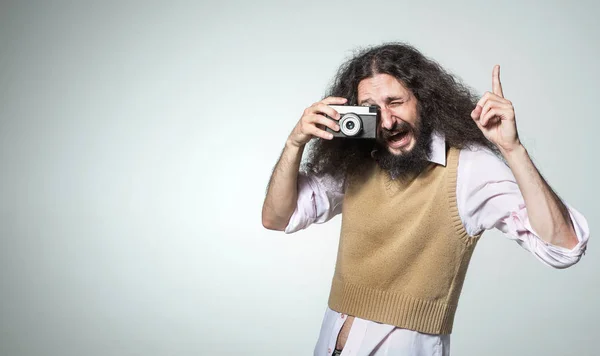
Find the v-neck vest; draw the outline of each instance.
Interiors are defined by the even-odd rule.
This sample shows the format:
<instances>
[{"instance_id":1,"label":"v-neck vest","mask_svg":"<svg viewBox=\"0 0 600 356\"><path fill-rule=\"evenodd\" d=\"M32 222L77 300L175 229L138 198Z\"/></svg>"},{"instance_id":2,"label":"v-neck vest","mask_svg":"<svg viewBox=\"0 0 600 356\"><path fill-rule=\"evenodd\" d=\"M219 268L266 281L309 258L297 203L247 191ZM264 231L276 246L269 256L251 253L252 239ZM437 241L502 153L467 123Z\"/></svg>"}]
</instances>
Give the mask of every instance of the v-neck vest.
<instances>
[{"instance_id":1,"label":"v-neck vest","mask_svg":"<svg viewBox=\"0 0 600 356\"><path fill-rule=\"evenodd\" d=\"M432 163L418 176L403 180L390 178L389 174L375 165L362 176L350 182L345 192L342 214L342 225L337 260L329 300L330 309L365 319L431 334L450 334L459 298L472 252L480 236L468 236L460 218L456 202L456 185L459 149L450 148L447 152L447 166Z\"/></svg>"}]
</instances>

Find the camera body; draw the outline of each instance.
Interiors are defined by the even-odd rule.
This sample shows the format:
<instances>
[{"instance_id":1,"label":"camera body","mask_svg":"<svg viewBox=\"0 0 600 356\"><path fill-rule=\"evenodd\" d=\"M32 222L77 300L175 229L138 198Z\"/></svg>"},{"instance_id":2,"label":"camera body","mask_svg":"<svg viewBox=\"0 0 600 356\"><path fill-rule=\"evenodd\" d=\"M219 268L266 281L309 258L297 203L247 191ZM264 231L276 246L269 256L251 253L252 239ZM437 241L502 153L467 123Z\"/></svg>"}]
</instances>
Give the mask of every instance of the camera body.
<instances>
[{"instance_id":1,"label":"camera body","mask_svg":"<svg viewBox=\"0 0 600 356\"><path fill-rule=\"evenodd\" d=\"M376 106L357 106L335 105L328 105L340 113L340 119L338 122L340 130L336 132L327 127L326 131L332 133L334 137L346 138L369 139L375 139L377 135L377 130L380 120L380 109Z\"/></svg>"}]
</instances>

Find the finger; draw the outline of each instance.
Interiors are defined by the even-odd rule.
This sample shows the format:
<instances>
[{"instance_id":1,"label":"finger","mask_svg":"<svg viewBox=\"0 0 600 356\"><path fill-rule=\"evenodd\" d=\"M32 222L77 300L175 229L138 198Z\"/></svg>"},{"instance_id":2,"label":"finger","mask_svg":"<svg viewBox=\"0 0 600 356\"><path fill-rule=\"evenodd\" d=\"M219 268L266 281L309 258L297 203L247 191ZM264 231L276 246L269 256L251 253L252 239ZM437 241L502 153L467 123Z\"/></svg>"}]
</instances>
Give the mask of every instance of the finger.
<instances>
[{"instance_id":1,"label":"finger","mask_svg":"<svg viewBox=\"0 0 600 356\"><path fill-rule=\"evenodd\" d=\"M500 80L500 67L501 66L498 65L494 66L492 80L492 85L493 93L503 98L504 97L502 87Z\"/></svg>"},{"instance_id":2,"label":"finger","mask_svg":"<svg viewBox=\"0 0 600 356\"><path fill-rule=\"evenodd\" d=\"M484 107L485 103L489 100L493 100L504 103L508 104L511 102L510 101L490 92L486 92L480 99L477 104L479 106Z\"/></svg>"},{"instance_id":3,"label":"finger","mask_svg":"<svg viewBox=\"0 0 600 356\"><path fill-rule=\"evenodd\" d=\"M497 100L501 99L500 97L488 91L489 92L485 92L484 94L479 100L477 104L477 106L479 106L484 107L484 106L487 101L488 100L493 99Z\"/></svg>"},{"instance_id":4,"label":"finger","mask_svg":"<svg viewBox=\"0 0 600 356\"><path fill-rule=\"evenodd\" d=\"M346 103L347 101L347 99L346 98L338 97L328 97L320 101L322 103L328 105L342 105Z\"/></svg>"},{"instance_id":5,"label":"finger","mask_svg":"<svg viewBox=\"0 0 600 356\"><path fill-rule=\"evenodd\" d=\"M339 131L340 129L339 125L338 125L337 121L335 121L322 115L312 115L310 119L313 123L317 124L317 128L320 125L327 127L335 131Z\"/></svg>"},{"instance_id":6,"label":"finger","mask_svg":"<svg viewBox=\"0 0 600 356\"><path fill-rule=\"evenodd\" d=\"M492 98L492 99L487 100L484 105L480 114L480 118L486 115L491 109L496 108L505 108L506 104L503 102Z\"/></svg>"},{"instance_id":7,"label":"finger","mask_svg":"<svg viewBox=\"0 0 600 356\"><path fill-rule=\"evenodd\" d=\"M314 114L324 114L336 120L340 120L340 114L333 108L324 103L320 102L317 102L311 107Z\"/></svg>"},{"instance_id":8,"label":"finger","mask_svg":"<svg viewBox=\"0 0 600 356\"><path fill-rule=\"evenodd\" d=\"M484 115L481 117L480 122L483 127L487 127L489 125L500 121L501 120L502 110L501 110L497 108L493 108Z\"/></svg>"},{"instance_id":9,"label":"finger","mask_svg":"<svg viewBox=\"0 0 600 356\"><path fill-rule=\"evenodd\" d=\"M491 92L485 92L483 96L480 99L477 104L477 106L483 107L485 105L486 101L490 99L493 95Z\"/></svg>"},{"instance_id":10,"label":"finger","mask_svg":"<svg viewBox=\"0 0 600 356\"><path fill-rule=\"evenodd\" d=\"M475 109L471 112L471 118L474 120L479 120L481 113L483 108L479 105L477 105Z\"/></svg>"},{"instance_id":11,"label":"finger","mask_svg":"<svg viewBox=\"0 0 600 356\"><path fill-rule=\"evenodd\" d=\"M315 125L308 125L306 128L305 132L315 137L318 137L324 139L330 140L333 138L333 134L329 132L319 128Z\"/></svg>"}]
</instances>

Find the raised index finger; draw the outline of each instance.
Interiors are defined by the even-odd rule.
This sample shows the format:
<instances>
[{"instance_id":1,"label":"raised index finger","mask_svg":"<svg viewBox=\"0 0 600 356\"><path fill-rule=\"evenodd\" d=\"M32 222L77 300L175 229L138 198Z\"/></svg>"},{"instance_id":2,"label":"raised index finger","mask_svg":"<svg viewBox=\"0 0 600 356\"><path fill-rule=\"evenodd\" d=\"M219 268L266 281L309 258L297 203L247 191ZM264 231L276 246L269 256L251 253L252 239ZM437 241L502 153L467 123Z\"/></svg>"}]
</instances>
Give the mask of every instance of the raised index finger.
<instances>
[{"instance_id":1,"label":"raised index finger","mask_svg":"<svg viewBox=\"0 0 600 356\"><path fill-rule=\"evenodd\" d=\"M492 85L493 93L503 98L504 98L503 94L502 87L500 80L500 66L496 64L493 70L492 83Z\"/></svg>"}]
</instances>

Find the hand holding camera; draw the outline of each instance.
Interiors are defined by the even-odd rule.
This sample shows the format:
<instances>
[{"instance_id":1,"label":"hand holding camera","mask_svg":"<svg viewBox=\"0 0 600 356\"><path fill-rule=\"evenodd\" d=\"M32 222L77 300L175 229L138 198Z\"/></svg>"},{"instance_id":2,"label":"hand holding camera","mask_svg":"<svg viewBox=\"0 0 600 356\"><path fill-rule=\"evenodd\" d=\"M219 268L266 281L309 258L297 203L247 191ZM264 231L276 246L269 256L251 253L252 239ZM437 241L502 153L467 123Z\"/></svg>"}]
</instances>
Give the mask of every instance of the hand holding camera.
<instances>
[{"instance_id":1,"label":"hand holding camera","mask_svg":"<svg viewBox=\"0 0 600 356\"><path fill-rule=\"evenodd\" d=\"M355 106L344 106L348 99L337 97L328 97L316 103L305 109L301 118L294 128L288 139L289 143L297 147L302 147L314 137L330 140L335 137L358 138L375 138L380 115L377 107Z\"/></svg>"},{"instance_id":2,"label":"hand holding camera","mask_svg":"<svg viewBox=\"0 0 600 356\"><path fill-rule=\"evenodd\" d=\"M346 103L347 99L338 97L328 97L316 103L305 109L301 118L294 128L288 139L289 143L297 147L302 147L314 137L319 137L325 139L332 139L334 135L324 129L326 128L335 131L340 130L336 120L340 117L336 110L327 105L333 104L342 105Z\"/></svg>"}]
</instances>

